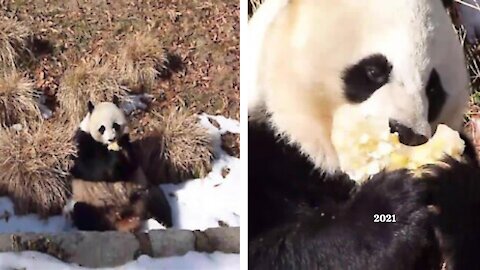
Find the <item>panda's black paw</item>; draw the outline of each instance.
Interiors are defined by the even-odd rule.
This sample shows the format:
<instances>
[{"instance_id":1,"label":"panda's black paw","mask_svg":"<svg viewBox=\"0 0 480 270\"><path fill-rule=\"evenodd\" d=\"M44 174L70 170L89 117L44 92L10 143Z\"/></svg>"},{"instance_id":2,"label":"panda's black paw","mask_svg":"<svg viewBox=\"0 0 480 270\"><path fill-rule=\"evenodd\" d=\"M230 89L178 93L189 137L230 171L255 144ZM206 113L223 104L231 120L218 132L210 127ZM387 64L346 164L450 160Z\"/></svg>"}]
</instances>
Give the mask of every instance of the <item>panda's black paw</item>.
<instances>
[{"instance_id":1,"label":"panda's black paw","mask_svg":"<svg viewBox=\"0 0 480 270\"><path fill-rule=\"evenodd\" d=\"M96 207L92 205L82 202L76 202L73 207L71 214L71 218L73 223L79 230L92 231L103 231L112 230L113 227L107 217L108 215L108 210L103 208Z\"/></svg>"},{"instance_id":2,"label":"panda's black paw","mask_svg":"<svg viewBox=\"0 0 480 270\"><path fill-rule=\"evenodd\" d=\"M376 175L357 188L351 199L347 205L347 210L351 218L362 220L367 217L373 220L375 215L384 215L394 217L394 223L411 224L423 225L426 221L427 213L428 185L421 181L416 181L410 172L406 170L399 170L391 172L382 172ZM383 217L382 220L377 222L383 222Z\"/></svg>"},{"instance_id":3,"label":"panda's black paw","mask_svg":"<svg viewBox=\"0 0 480 270\"><path fill-rule=\"evenodd\" d=\"M466 157L460 162L451 158L446 159L443 166L431 166L433 173L420 181L426 182L429 186L430 196L429 202L435 209L435 214L433 217L433 224L443 253L447 261L448 269L480 269L480 262L477 257L480 240L480 170L477 159Z\"/></svg>"},{"instance_id":4,"label":"panda's black paw","mask_svg":"<svg viewBox=\"0 0 480 270\"><path fill-rule=\"evenodd\" d=\"M382 172L352 191L352 197L347 203L330 207L324 205L320 208L298 215L296 220L292 220L283 224L268 232L260 235L251 241L249 247L249 265L251 269L371 269L372 262L376 262L376 269L428 269L432 265L438 265L438 261L422 260L433 248L432 244L433 234L430 229L429 224L430 214L427 206L428 188L426 183L414 180L412 176L405 170L392 172Z\"/></svg>"}]
</instances>

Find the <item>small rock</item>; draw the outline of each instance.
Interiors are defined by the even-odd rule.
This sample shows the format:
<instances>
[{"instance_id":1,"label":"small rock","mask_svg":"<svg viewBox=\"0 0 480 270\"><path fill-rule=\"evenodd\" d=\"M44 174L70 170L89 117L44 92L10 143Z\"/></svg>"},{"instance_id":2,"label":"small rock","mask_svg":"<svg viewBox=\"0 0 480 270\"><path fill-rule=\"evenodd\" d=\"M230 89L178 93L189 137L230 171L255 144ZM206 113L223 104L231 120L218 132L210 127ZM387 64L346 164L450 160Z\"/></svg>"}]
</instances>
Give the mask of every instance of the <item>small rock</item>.
<instances>
[{"instance_id":1,"label":"small rock","mask_svg":"<svg viewBox=\"0 0 480 270\"><path fill-rule=\"evenodd\" d=\"M22 124L15 124L10 127L16 131L21 131L23 128Z\"/></svg>"},{"instance_id":2,"label":"small rock","mask_svg":"<svg viewBox=\"0 0 480 270\"><path fill-rule=\"evenodd\" d=\"M218 225L221 227L229 227L229 224L224 221L220 220L218 220Z\"/></svg>"},{"instance_id":3,"label":"small rock","mask_svg":"<svg viewBox=\"0 0 480 270\"><path fill-rule=\"evenodd\" d=\"M223 178L227 178L226 177L230 172L230 168L229 168L225 166L225 167L222 168L221 174Z\"/></svg>"},{"instance_id":4,"label":"small rock","mask_svg":"<svg viewBox=\"0 0 480 270\"><path fill-rule=\"evenodd\" d=\"M194 232L183 230L176 230L172 229L167 231L165 230L154 230L149 232L149 236L150 238L154 257L166 257L182 255L186 254L187 252L195 250L195 236Z\"/></svg>"},{"instance_id":5,"label":"small rock","mask_svg":"<svg viewBox=\"0 0 480 270\"><path fill-rule=\"evenodd\" d=\"M53 116L53 112L46 106L42 104L38 104L38 106L40 110L41 114L44 119L49 119Z\"/></svg>"},{"instance_id":6,"label":"small rock","mask_svg":"<svg viewBox=\"0 0 480 270\"><path fill-rule=\"evenodd\" d=\"M235 133L227 132L221 135L221 148L228 154L235 157L240 158L240 135Z\"/></svg>"},{"instance_id":7,"label":"small rock","mask_svg":"<svg viewBox=\"0 0 480 270\"><path fill-rule=\"evenodd\" d=\"M220 124L214 119L210 117L208 117L209 122L218 129L220 129Z\"/></svg>"},{"instance_id":8,"label":"small rock","mask_svg":"<svg viewBox=\"0 0 480 270\"><path fill-rule=\"evenodd\" d=\"M6 223L7 222L8 222L10 218L11 214L11 213L6 210L5 210L3 214L1 216L0 214L0 219L4 219Z\"/></svg>"}]
</instances>

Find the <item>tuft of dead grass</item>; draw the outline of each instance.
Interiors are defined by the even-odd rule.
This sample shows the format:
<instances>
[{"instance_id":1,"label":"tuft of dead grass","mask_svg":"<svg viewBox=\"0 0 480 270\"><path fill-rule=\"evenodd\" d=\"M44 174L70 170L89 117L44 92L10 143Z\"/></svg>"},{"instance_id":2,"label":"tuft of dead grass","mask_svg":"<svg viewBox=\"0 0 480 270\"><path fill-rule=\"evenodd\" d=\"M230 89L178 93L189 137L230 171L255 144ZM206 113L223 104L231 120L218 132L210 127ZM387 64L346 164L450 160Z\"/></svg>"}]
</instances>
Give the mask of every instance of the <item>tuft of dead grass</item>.
<instances>
[{"instance_id":1,"label":"tuft of dead grass","mask_svg":"<svg viewBox=\"0 0 480 270\"><path fill-rule=\"evenodd\" d=\"M41 120L41 114L35 99L35 92L33 88L33 83L23 75L14 70L6 71L0 72L0 125L7 127L17 123L22 123Z\"/></svg>"},{"instance_id":2,"label":"tuft of dead grass","mask_svg":"<svg viewBox=\"0 0 480 270\"><path fill-rule=\"evenodd\" d=\"M119 86L115 79L115 71L113 65L100 58L93 58L84 61L71 68L66 70L61 80L59 90L57 94L57 99L59 103L61 114L72 123L78 124L87 112L87 104L89 100L95 103L102 102L108 100L112 100L115 95L121 98L127 94L127 90Z\"/></svg>"},{"instance_id":3,"label":"tuft of dead grass","mask_svg":"<svg viewBox=\"0 0 480 270\"><path fill-rule=\"evenodd\" d=\"M161 45L159 39L152 35L152 34L140 32L127 37L120 49L117 61L117 68L119 72L119 82L135 92L142 92L149 91L154 85L157 78L161 77L164 73L168 71L168 67L169 59L166 51Z\"/></svg>"},{"instance_id":4,"label":"tuft of dead grass","mask_svg":"<svg viewBox=\"0 0 480 270\"><path fill-rule=\"evenodd\" d=\"M32 32L30 28L25 25L25 24L14 19L4 17L0 17L0 64L2 69L9 68L16 68L16 60L20 52L26 50L28 41L28 38L32 36Z\"/></svg>"},{"instance_id":5,"label":"tuft of dead grass","mask_svg":"<svg viewBox=\"0 0 480 270\"><path fill-rule=\"evenodd\" d=\"M21 130L10 128L0 130L0 194L9 196L14 203L16 214L38 213L42 218L54 214L59 214L69 197L70 189L68 180L69 170L72 163L71 157L75 154L75 146L70 137L66 135L61 125L51 122L45 122L30 126L23 126Z\"/></svg>"},{"instance_id":6,"label":"tuft of dead grass","mask_svg":"<svg viewBox=\"0 0 480 270\"><path fill-rule=\"evenodd\" d=\"M158 112L152 112L153 116L147 125L145 134L140 140L134 141L134 145L140 148L141 164L149 180L155 184L166 183L177 183L188 179L204 177L212 170L212 161L214 157L213 151L212 140L206 129L200 126L198 117L183 110L172 110L163 115Z\"/></svg>"}]
</instances>

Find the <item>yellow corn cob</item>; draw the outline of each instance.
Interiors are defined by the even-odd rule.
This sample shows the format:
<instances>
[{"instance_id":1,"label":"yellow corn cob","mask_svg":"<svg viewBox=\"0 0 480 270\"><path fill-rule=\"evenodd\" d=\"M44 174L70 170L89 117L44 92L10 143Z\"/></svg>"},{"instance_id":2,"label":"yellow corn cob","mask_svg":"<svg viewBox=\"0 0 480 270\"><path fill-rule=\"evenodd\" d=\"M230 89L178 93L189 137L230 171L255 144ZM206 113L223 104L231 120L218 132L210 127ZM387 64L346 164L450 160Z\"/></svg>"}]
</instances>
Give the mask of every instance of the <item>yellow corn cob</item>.
<instances>
[{"instance_id":1,"label":"yellow corn cob","mask_svg":"<svg viewBox=\"0 0 480 270\"><path fill-rule=\"evenodd\" d=\"M465 145L458 132L451 129L445 125L439 125L436 132L432 138L425 144L413 147L404 145L399 142L398 133L391 134L389 131L388 121L381 121L377 119L368 118L352 119L352 113L347 113L344 117L348 117L348 121L337 116L332 134L332 142L337 152L340 164L340 168L354 180L361 182L384 169L388 171L405 168L411 170L415 170L426 164L434 164L439 161L447 155L449 155L456 159L460 159L464 149Z\"/></svg>"},{"instance_id":2,"label":"yellow corn cob","mask_svg":"<svg viewBox=\"0 0 480 270\"><path fill-rule=\"evenodd\" d=\"M119 151L120 149L120 147L117 142L112 142L114 143L111 143L107 146L108 150L115 151Z\"/></svg>"}]
</instances>

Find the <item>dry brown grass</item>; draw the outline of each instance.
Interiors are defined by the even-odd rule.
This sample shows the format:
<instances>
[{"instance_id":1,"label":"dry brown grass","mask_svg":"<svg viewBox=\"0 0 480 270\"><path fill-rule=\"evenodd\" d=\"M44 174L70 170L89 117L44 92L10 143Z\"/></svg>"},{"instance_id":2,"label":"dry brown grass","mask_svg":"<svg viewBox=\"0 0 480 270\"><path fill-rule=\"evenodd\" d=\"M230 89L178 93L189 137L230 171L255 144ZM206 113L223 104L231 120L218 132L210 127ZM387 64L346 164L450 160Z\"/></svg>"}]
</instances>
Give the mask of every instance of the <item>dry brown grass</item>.
<instances>
[{"instance_id":1,"label":"dry brown grass","mask_svg":"<svg viewBox=\"0 0 480 270\"><path fill-rule=\"evenodd\" d=\"M2 17L0 20L0 66L2 69L7 68L12 68L16 67L16 62L19 52L25 50L27 46L28 38L31 37L32 33L29 27L28 27L23 23L13 19Z\"/></svg>"},{"instance_id":2,"label":"dry brown grass","mask_svg":"<svg viewBox=\"0 0 480 270\"><path fill-rule=\"evenodd\" d=\"M0 72L0 124L3 126L10 126L17 123L20 123L36 121L41 121L41 116L37 103L34 99L35 93L33 89L33 83L21 74L13 70Z\"/></svg>"},{"instance_id":3,"label":"dry brown grass","mask_svg":"<svg viewBox=\"0 0 480 270\"><path fill-rule=\"evenodd\" d=\"M158 38L148 33L142 33L140 32L127 37L124 43L121 47L117 61L117 68L119 72L119 82L135 92L142 92L151 90L155 83L155 80L164 73L164 71L168 70L168 60L166 50L162 47Z\"/></svg>"},{"instance_id":4,"label":"dry brown grass","mask_svg":"<svg viewBox=\"0 0 480 270\"><path fill-rule=\"evenodd\" d=\"M119 86L115 79L115 71L111 64L107 63L100 58L93 58L82 62L71 68L66 71L61 80L59 91L57 97L60 106L61 114L68 119L72 123L78 124L87 112L87 104L89 100L95 103L111 100L115 94L120 97L125 95L127 91Z\"/></svg>"},{"instance_id":5,"label":"dry brown grass","mask_svg":"<svg viewBox=\"0 0 480 270\"><path fill-rule=\"evenodd\" d=\"M113 57L118 57L117 53L128 37L141 32L146 32L158 38L161 46L180 59L183 69L178 72L174 72L168 80L158 79L150 93L158 97L152 105L166 109L186 103L189 110L195 113L221 114L228 117L239 119L239 15L239 2L232 0L213 0L208 2L195 0L151 1L139 1L134 4L130 1L64 1L60 0L36 1L2 1L2 15L17 19L33 30L35 40L41 41L30 48L35 59L22 59L21 68L27 68L39 89L43 90L54 103L63 74L82 58L102 52ZM23 66L23 60L29 61Z\"/></svg>"},{"instance_id":6,"label":"dry brown grass","mask_svg":"<svg viewBox=\"0 0 480 270\"><path fill-rule=\"evenodd\" d=\"M145 134L142 139L134 142L141 150L143 160L141 162L149 180L157 184L166 182L173 183L193 178L203 177L211 171L212 167L212 161L214 157L211 138L206 129L201 126L198 122L198 117L183 110L173 110L163 115L158 112L152 112L153 116L147 125Z\"/></svg>"},{"instance_id":7,"label":"dry brown grass","mask_svg":"<svg viewBox=\"0 0 480 270\"><path fill-rule=\"evenodd\" d=\"M75 155L75 147L70 136L64 132L62 125L48 122L44 122L18 131L11 128L5 129L0 129L0 193L10 196L14 203L16 214L36 213L43 217L60 213L68 198L70 189L67 178L71 163L71 155Z\"/></svg>"}]
</instances>

